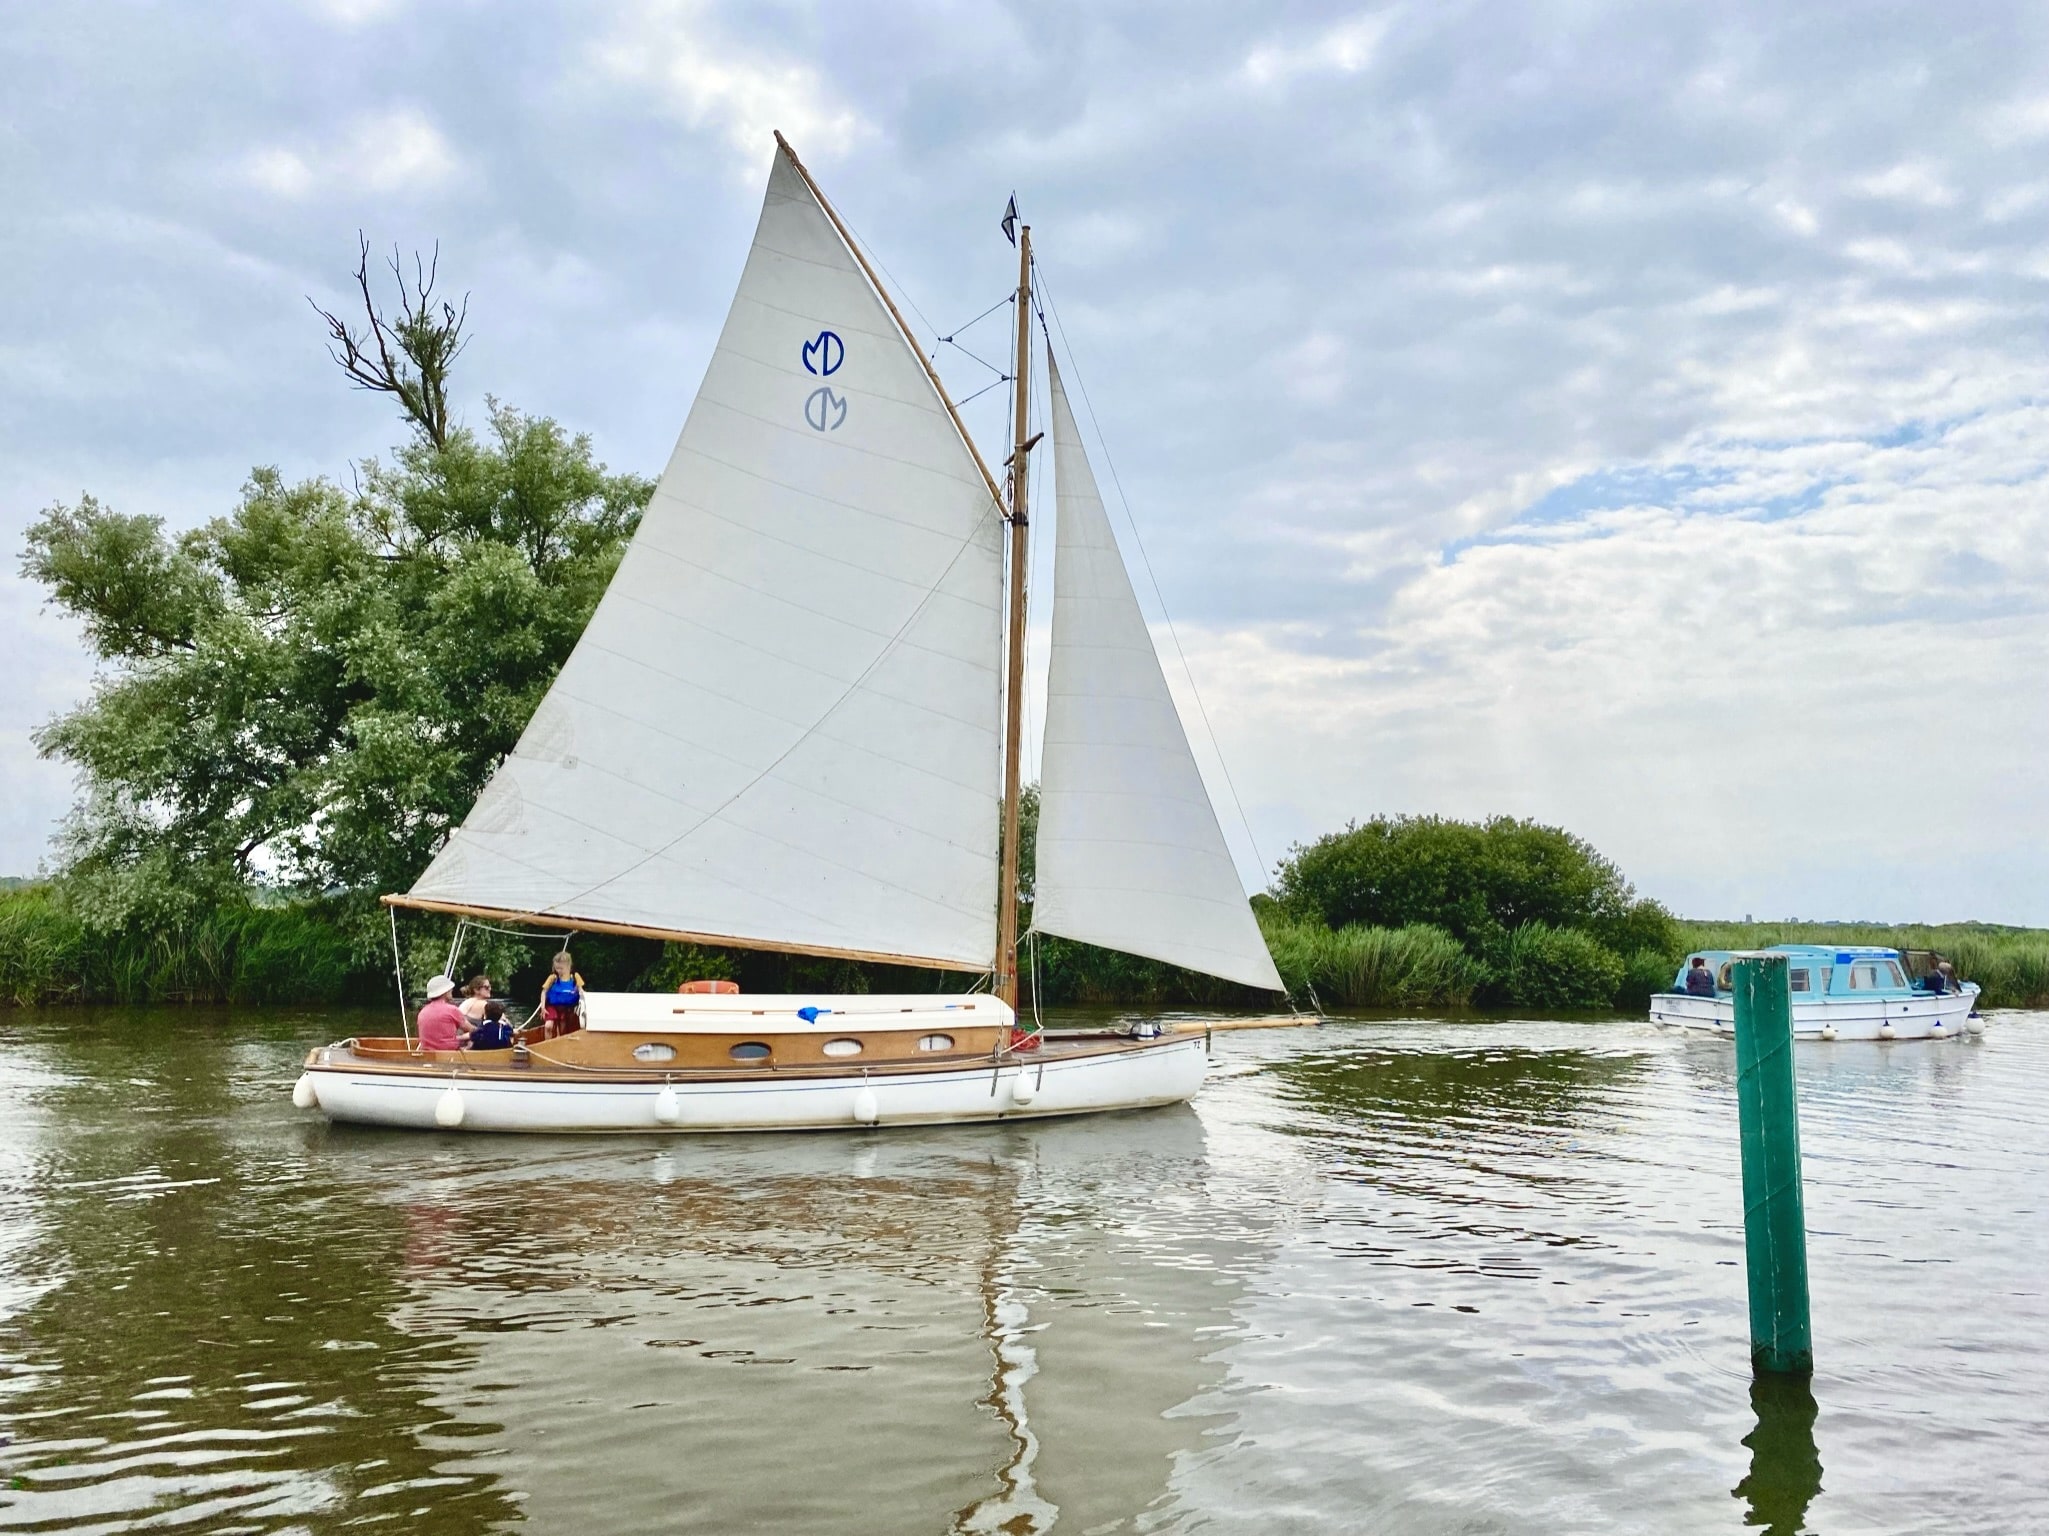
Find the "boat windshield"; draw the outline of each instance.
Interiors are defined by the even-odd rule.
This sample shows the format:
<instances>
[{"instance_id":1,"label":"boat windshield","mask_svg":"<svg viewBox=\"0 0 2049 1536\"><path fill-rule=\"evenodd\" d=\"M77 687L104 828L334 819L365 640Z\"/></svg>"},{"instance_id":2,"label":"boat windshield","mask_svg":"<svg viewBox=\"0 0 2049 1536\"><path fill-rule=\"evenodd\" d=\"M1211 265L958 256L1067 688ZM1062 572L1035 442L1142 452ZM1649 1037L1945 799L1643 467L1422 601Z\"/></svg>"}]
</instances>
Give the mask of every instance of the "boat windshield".
<instances>
[{"instance_id":1,"label":"boat windshield","mask_svg":"<svg viewBox=\"0 0 2049 1536\"><path fill-rule=\"evenodd\" d=\"M1904 988L1905 980L1898 964L1891 960L1856 961L1850 968L1849 984L1850 990L1883 990Z\"/></svg>"}]
</instances>

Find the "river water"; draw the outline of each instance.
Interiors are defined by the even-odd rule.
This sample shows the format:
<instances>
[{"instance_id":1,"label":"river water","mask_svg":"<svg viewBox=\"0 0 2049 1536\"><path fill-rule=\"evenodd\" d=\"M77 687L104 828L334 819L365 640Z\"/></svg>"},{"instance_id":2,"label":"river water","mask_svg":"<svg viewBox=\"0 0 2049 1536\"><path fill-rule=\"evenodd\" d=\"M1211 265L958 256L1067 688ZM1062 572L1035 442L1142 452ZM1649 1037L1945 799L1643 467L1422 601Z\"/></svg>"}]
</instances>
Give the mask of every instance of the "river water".
<instances>
[{"instance_id":1,"label":"river water","mask_svg":"<svg viewBox=\"0 0 2049 1536\"><path fill-rule=\"evenodd\" d=\"M1731 1048L1623 1022L1365 1022L1218 1037L1212 1079L1192 1108L1025 1127L709 1139L538 1140L332 1130L287 1097L305 1046L374 1025L347 1015L144 1010L0 1015L0 1530L728 1532L1953 1532L2049 1530L2049 1015L1999 1015L1983 1041L1800 1048L1817 1376L1805 1387L1753 1388L1748 1363Z\"/></svg>"}]
</instances>

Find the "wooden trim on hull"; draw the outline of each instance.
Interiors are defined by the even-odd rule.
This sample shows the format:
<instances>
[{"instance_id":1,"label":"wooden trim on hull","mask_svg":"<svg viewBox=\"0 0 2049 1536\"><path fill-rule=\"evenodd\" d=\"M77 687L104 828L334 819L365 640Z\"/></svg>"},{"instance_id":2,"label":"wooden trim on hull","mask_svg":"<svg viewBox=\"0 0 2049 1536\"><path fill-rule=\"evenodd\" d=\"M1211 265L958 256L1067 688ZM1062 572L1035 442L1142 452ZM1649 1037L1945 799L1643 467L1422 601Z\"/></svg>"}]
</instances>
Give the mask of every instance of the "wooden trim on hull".
<instances>
[{"instance_id":1,"label":"wooden trim on hull","mask_svg":"<svg viewBox=\"0 0 2049 1536\"><path fill-rule=\"evenodd\" d=\"M571 916L439 901L400 893L381 896L383 905L480 919L496 923L527 925L570 931L592 932L722 947L761 950L946 971L969 976L986 974L988 967L965 961L854 949L793 944L731 935L662 928Z\"/></svg>"}]
</instances>

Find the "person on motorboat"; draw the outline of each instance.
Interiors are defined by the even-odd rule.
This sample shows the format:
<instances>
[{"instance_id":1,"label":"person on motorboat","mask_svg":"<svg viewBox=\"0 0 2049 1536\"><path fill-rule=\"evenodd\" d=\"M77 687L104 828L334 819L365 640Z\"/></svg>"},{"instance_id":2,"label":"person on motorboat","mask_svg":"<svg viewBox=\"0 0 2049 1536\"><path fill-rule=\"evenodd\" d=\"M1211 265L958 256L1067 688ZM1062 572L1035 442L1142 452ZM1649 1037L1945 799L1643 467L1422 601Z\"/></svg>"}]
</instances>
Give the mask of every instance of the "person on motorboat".
<instances>
[{"instance_id":1,"label":"person on motorboat","mask_svg":"<svg viewBox=\"0 0 2049 1536\"><path fill-rule=\"evenodd\" d=\"M1918 979L1917 985L1921 990L1935 994L1955 993L1959 989L1952 965L1949 961L1939 961L1934 970Z\"/></svg>"},{"instance_id":2,"label":"person on motorboat","mask_svg":"<svg viewBox=\"0 0 2049 1536\"><path fill-rule=\"evenodd\" d=\"M514 1044L514 1028L505 1016L505 1004L496 1000L489 1000L485 1004L482 1018L471 1032L465 1048L473 1050L508 1049Z\"/></svg>"},{"instance_id":3,"label":"person on motorboat","mask_svg":"<svg viewBox=\"0 0 2049 1536\"><path fill-rule=\"evenodd\" d=\"M450 998L457 984L446 975L435 975L428 983L425 1003L417 1017L416 1030L421 1050L452 1051L461 1049L470 1030L470 1023L461 1010Z\"/></svg>"},{"instance_id":4,"label":"person on motorboat","mask_svg":"<svg viewBox=\"0 0 2049 1536\"><path fill-rule=\"evenodd\" d=\"M542 1011L549 1039L569 1033L581 1027L580 1015L584 992L582 978L574 971L572 956L565 950L555 955L553 961L553 974L544 991Z\"/></svg>"},{"instance_id":5,"label":"person on motorboat","mask_svg":"<svg viewBox=\"0 0 2049 1536\"><path fill-rule=\"evenodd\" d=\"M1694 955L1685 978L1685 990L1688 995L1713 998L1717 990L1714 976L1703 957Z\"/></svg>"}]
</instances>

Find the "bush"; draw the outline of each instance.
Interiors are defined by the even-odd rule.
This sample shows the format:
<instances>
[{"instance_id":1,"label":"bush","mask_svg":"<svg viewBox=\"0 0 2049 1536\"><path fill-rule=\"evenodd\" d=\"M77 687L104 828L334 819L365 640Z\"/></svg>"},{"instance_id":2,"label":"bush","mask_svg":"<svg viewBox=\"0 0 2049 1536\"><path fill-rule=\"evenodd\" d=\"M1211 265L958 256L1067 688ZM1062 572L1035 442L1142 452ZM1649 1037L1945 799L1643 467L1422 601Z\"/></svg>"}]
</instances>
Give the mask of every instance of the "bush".
<instances>
[{"instance_id":1,"label":"bush","mask_svg":"<svg viewBox=\"0 0 2049 1536\"><path fill-rule=\"evenodd\" d=\"M1341 929L1354 924L1395 929L1423 923L1442 928L1473 950L1494 950L1527 922L1583 930L1617 951L1670 947L1674 940L1671 916L1655 902L1639 898L1617 868L1582 840L1556 828L1502 816L1477 824L1428 816L1378 817L1292 849L1280 867L1273 891L1280 905L1294 917Z\"/></svg>"},{"instance_id":2,"label":"bush","mask_svg":"<svg viewBox=\"0 0 2049 1536\"><path fill-rule=\"evenodd\" d=\"M1678 967L1678 955L1646 948L1628 954L1622 979L1613 1001L1617 1009L1627 1011L1647 1011L1652 994L1672 989Z\"/></svg>"},{"instance_id":3,"label":"bush","mask_svg":"<svg viewBox=\"0 0 2049 1536\"><path fill-rule=\"evenodd\" d=\"M1306 1001L1310 992L1326 1006L1394 1008L1422 1006L1464 1007L1485 975L1485 969L1443 928L1420 924L1394 929L1353 925L1334 931L1318 923L1297 921L1270 909L1261 913L1261 926L1281 977L1292 993Z\"/></svg>"},{"instance_id":4,"label":"bush","mask_svg":"<svg viewBox=\"0 0 2049 1536\"><path fill-rule=\"evenodd\" d=\"M1520 925L1509 937L1498 979L1508 1002L1526 1008L1606 1009L1615 1006L1626 968L1622 957L1588 934L1569 928L1554 928L1538 921Z\"/></svg>"}]
</instances>

